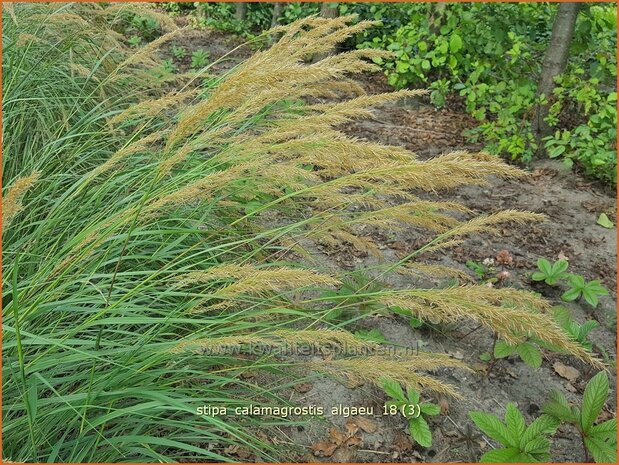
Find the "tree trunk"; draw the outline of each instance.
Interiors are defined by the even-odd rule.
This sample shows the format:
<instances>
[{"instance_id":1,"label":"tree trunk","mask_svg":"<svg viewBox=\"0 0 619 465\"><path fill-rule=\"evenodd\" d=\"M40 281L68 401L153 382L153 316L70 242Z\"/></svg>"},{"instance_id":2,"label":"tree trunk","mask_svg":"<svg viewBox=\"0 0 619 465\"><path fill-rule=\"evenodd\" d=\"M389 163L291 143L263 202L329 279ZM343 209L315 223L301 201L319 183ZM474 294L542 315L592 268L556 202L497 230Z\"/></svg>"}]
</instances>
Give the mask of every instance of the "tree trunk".
<instances>
[{"instance_id":1,"label":"tree trunk","mask_svg":"<svg viewBox=\"0 0 619 465\"><path fill-rule=\"evenodd\" d=\"M243 2L238 2L240 3L236 3L235 19L240 20L242 21L246 19L247 11L247 3Z\"/></svg>"},{"instance_id":2,"label":"tree trunk","mask_svg":"<svg viewBox=\"0 0 619 465\"><path fill-rule=\"evenodd\" d=\"M321 17L328 18L334 18L338 17L338 8L337 3L325 2L321 4L320 15Z\"/></svg>"},{"instance_id":3,"label":"tree trunk","mask_svg":"<svg viewBox=\"0 0 619 465\"><path fill-rule=\"evenodd\" d=\"M575 27L577 16L581 6L581 3L559 3L558 10L553 25L551 39L543 61L540 81L538 86L537 95L551 96L555 86L554 78L564 72L567 64L569 50ZM533 123L533 128L538 144L538 151L543 138L551 132L551 128L544 120L548 114L548 105L540 105L537 110Z\"/></svg>"},{"instance_id":4,"label":"tree trunk","mask_svg":"<svg viewBox=\"0 0 619 465\"><path fill-rule=\"evenodd\" d=\"M273 4L273 9L271 23L271 29L279 25L279 21L278 21L282 14L285 4L282 2L277 2ZM271 34L269 37L269 43L272 44L278 40L279 40L280 34Z\"/></svg>"},{"instance_id":5,"label":"tree trunk","mask_svg":"<svg viewBox=\"0 0 619 465\"><path fill-rule=\"evenodd\" d=\"M278 21L283 12L284 4L283 2L277 2L273 4L273 9L271 23L271 29L279 24Z\"/></svg>"}]
</instances>

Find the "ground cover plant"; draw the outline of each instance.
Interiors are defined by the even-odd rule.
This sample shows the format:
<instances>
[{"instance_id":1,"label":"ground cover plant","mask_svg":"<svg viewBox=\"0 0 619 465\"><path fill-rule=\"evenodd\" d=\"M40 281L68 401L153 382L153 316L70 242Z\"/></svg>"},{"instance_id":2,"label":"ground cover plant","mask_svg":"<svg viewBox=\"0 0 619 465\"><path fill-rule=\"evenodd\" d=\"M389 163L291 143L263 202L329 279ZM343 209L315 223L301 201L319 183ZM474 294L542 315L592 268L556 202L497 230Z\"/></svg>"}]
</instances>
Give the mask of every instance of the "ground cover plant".
<instances>
[{"instance_id":1,"label":"ground cover plant","mask_svg":"<svg viewBox=\"0 0 619 465\"><path fill-rule=\"evenodd\" d=\"M334 19L309 17L276 29L255 40L280 39L222 75L209 75L217 60L202 59L194 72L178 73L155 54L171 44L185 33L145 7L130 5L15 5L3 10L3 452L7 460L61 462L180 461L236 461L241 449L260 462L292 458L290 447L269 441L265 433L310 421L311 417L196 415L197 405L212 404L225 407L294 406L287 392L313 373L391 387L396 402L422 402L428 418L439 412L428 396L460 397L458 386L437 376L444 371L469 372L467 364L444 353L411 352L385 339L353 332L355 321L393 313L433 325L477 323L505 343L521 344L530 337L600 370L605 365L556 322L548 302L533 292L464 282L461 270L425 264L425 254L458 246L467 236L494 233L506 225L544 221L543 214L508 209L479 215L459 203L440 200L441 192L461 185L486 185L488 177L523 178L526 173L487 154L456 151L423 161L406 149L353 138L339 130L342 124L372 115L371 108L426 93L420 89L369 95L351 77L380 69L374 62L389 56L384 50L361 49L332 55L338 44L375 25L347 15ZM416 228L428 239L397 261L384 261L360 273L329 269L311 257L316 244L381 254L365 228ZM388 287L380 279L398 272L452 278L436 286ZM428 422L418 417L408 422L413 436L421 445L430 443ZM314 355L335 349L338 356L317 358L277 351L289 345L315 348ZM138 31L144 44L129 41Z\"/></svg>"}]
</instances>

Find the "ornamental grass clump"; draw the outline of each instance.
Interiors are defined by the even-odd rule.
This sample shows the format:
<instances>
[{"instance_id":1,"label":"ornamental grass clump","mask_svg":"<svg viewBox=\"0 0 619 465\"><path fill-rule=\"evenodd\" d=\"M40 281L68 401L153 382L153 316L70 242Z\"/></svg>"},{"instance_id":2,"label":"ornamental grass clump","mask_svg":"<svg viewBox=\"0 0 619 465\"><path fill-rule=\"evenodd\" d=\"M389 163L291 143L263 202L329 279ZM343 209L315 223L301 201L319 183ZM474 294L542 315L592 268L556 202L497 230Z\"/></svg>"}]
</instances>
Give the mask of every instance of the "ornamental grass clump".
<instances>
[{"instance_id":1,"label":"ornamental grass clump","mask_svg":"<svg viewBox=\"0 0 619 465\"><path fill-rule=\"evenodd\" d=\"M459 276L462 272L423 265L423 253L459 244L469 234L492 233L502 224L543 220L536 212L506 211L474 218L463 205L426 199L442 190L468 184L483 185L489 176L520 177L525 173L485 154L457 152L422 161L407 150L350 138L338 129L343 123L370 115L372 107L425 93L419 89L369 96L353 79L355 74L377 69L372 60L386 53L369 49L329 56L337 44L372 23L350 24L352 16L329 20L312 17L275 29L282 39L206 85L190 76L182 76L175 89L167 92L141 77L166 36L132 52L101 21L108 16L100 5L15 5L3 23L4 200L3 205L3 452L9 460L65 462L168 461L228 461L232 444L250 449L258 461L282 460L289 454L254 432L281 424L282 418L196 416L196 405L219 404L230 407L261 403L289 405L287 389L310 371L377 384L387 374L403 386L459 396L457 389L432 374L437 369L467 369L446 355L381 350L381 344L359 340L342 325L333 328L323 316L338 307L397 306L419 317L445 321L476 320L508 341L534 336L596 366L599 362L558 329L543 300L529 293L471 285L436 289L359 289L355 299L322 292L339 288L345 276L312 261L311 242L332 242L381 253L360 231L363 226L412 227L427 231L428 242L399 262L380 264L379 274L403 271ZM254 343L276 348L288 344L354 348L322 363L310 357L244 352ZM252 371L280 381L267 384L243 375ZM69 14L80 31L56 26ZM239 350L214 354L206 350L231 345ZM75 73L75 64L91 72ZM312 63L312 56L328 57Z\"/></svg>"}]
</instances>

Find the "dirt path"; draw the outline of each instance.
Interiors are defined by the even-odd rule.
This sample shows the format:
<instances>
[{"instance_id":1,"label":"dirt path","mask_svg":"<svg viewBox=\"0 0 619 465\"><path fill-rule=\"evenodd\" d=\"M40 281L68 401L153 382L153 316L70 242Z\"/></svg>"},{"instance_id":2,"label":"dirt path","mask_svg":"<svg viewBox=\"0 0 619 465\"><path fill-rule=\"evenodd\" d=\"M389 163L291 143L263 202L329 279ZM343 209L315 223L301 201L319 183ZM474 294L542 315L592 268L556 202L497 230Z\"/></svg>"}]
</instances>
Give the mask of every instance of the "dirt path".
<instances>
[{"instance_id":1,"label":"dirt path","mask_svg":"<svg viewBox=\"0 0 619 465\"><path fill-rule=\"evenodd\" d=\"M482 410L502 416L507 402L515 402L530 422L538 414L551 389L557 389L575 401L580 399L587 381L593 374L585 365L571 358L545 352L542 367L536 370L514 357L498 362L488 377L479 356L492 348L492 335L488 332L468 325L413 329L405 319L394 316L367 318L356 329L378 329L388 340L427 351L446 352L465 362L475 370L471 373L437 373L439 379L457 385L464 398L460 401L433 398L442 406L443 413L430 421L435 443L426 450L412 444L407 435L405 420L401 417L380 416L386 398L379 390L367 385L347 385L329 378L316 378L300 392L294 391L291 400L300 404L321 405L328 411L335 405L374 407L377 415L365 417L366 422L327 413L325 422L316 422L308 429L301 427L282 430L278 443L290 444L297 461L359 462L476 461L491 446L472 425L467 413L472 410ZM456 267L473 275L465 265L468 260L479 262L495 257L500 250L508 250L514 260L506 285L538 291L557 305L562 290L532 284L528 275L534 270L537 259L543 257L553 260L563 257L569 260L571 272L582 274L587 280L600 279L611 291L613 297L605 297L594 311L579 303L566 304L579 323L595 317L601 324L589 338L615 358L616 336L616 229L609 230L596 225L597 216L604 211L616 223L614 196L554 162L541 161L533 164L529 178L523 181L492 180L489 187L465 187L441 195L441 200L457 200L479 213L508 209L525 209L547 214L549 220L541 224L503 229L499 236L475 236L456 249L431 254L428 261ZM417 102L405 102L376 110L373 119L354 123L345 129L349 134L392 145L403 145L425 158L456 150L478 148L467 145L461 133L471 122L465 114L447 111L438 112ZM203 47L211 52L211 59L217 59L240 42L219 33L192 31L182 42L191 51ZM407 232L395 236L389 231L372 231L373 236L387 260L395 260L415 249L416 236ZM553 441L553 460L577 462L585 459L582 450L573 443L574 431L561 428ZM377 264L373 256L352 257L346 253L325 254L318 250L316 258L330 268L361 269ZM575 368L579 375L570 381L558 375L553 367L556 362ZM365 80L365 85L371 92L388 91L381 74ZM415 284L410 278L395 274L386 284L412 288ZM222 71L249 55L250 50L243 48L217 70ZM616 381L613 374L613 399Z\"/></svg>"}]
</instances>

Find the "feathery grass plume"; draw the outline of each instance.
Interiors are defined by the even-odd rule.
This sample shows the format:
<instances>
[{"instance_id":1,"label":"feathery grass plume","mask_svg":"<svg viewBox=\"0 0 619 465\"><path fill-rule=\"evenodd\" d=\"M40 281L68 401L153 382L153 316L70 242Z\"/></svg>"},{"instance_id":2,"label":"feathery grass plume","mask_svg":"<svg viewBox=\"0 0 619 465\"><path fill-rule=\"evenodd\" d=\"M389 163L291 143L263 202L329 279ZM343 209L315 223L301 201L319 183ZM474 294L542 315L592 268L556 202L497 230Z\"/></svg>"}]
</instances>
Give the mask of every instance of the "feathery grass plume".
<instances>
[{"instance_id":1,"label":"feathery grass plume","mask_svg":"<svg viewBox=\"0 0 619 465\"><path fill-rule=\"evenodd\" d=\"M260 164L260 160L253 160L255 161L240 164L220 171L216 171L209 173L203 177L159 198L155 198L150 201L144 210L143 220L163 214L167 208L177 207L193 203L199 203L207 200L211 200L213 195L223 188L227 187L236 180L242 179L245 174L253 170ZM164 174L170 165L164 161L160 166L159 173ZM184 156L189 153L182 149L178 152ZM172 161L177 162L179 158L173 158Z\"/></svg>"},{"instance_id":2,"label":"feathery grass plume","mask_svg":"<svg viewBox=\"0 0 619 465\"><path fill-rule=\"evenodd\" d=\"M375 226L386 227L393 229L400 229L402 224L410 224L421 228L439 232L443 232L459 223L456 219L450 216L438 213L437 210L444 210L461 212L465 213L471 210L459 204L452 202L442 202L424 201L420 200L399 205L362 213L354 217L348 224L362 224Z\"/></svg>"},{"instance_id":3,"label":"feathery grass plume","mask_svg":"<svg viewBox=\"0 0 619 465\"><path fill-rule=\"evenodd\" d=\"M178 28L173 18L166 14L156 10L149 4L132 2L128 4L118 3L114 3L98 10L95 11L98 16L104 17L111 21L111 24L122 19L124 14L136 15L137 14L148 17L158 22L164 32L178 29Z\"/></svg>"},{"instance_id":4,"label":"feathery grass plume","mask_svg":"<svg viewBox=\"0 0 619 465\"><path fill-rule=\"evenodd\" d=\"M27 192L31 189L40 176L40 172L32 172L29 176L18 178L8 189L7 193L2 196L2 219L3 229L6 230L16 216L23 208L23 198Z\"/></svg>"},{"instance_id":5,"label":"feathery grass plume","mask_svg":"<svg viewBox=\"0 0 619 465\"><path fill-rule=\"evenodd\" d=\"M196 96L200 90L196 89L189 89L165 95L156 99L143 100L135 105L132 105L123 111L113 116L106 121L109 126L113 126L130 119L150 117L160 114L164 110L172 108L179 104Z\"/></svg>"},{"instance_id":6,"label":"feathery grass plume","mask_svg":"<svg viewBox=\"0 0 619 465\"><path fill-rule=\"evenodd\" d=\"M398 268L396 271L401 274L412 275L418 276L423 275L430 277L441 277L456 278L465 281L471 281L472 279L467 273L461 270L443 265L437 264L411 263L413 264L408 264L404 267Z\"/></svg>"},{"instance_id":7,"label":"feathery grass plume","mask_svg":"<svg viewBox=\"0 0 619 465\"><path fill-rule=\"evenodd\" d=\"M123 62L118 65L117 70L121 70L132 65L140 64L149 65L158 65L153 55L164 44L172 40L188 28L183 28L181 29L175 29L161 36L137 50L134 54L125 59Z\"/></svg>"},{"instance_id":8,"label":"feathery grass plume","mask_svg":"<svg viewBox=\"0 0 619 465\"><path fill-rule=\"evenodd\" d=\"M183 286L196 283L208 283L216 280L235 281L217 290L213 295L217 297L231 298L238 295L247 295L264 296L274 292L282 292L287 290L298 289L314 286L334 286L341 283L334 277L311 270L281 266L272 266L261 268L251 265L222 264L203 272L192 272L182 278L179 284Z\"/></svg>"},{"instance_id":9,"label":"feathery grass plume","mask_svg":"<svg viewBox=\"0 0 619 465\"><path fill-rule=\"evenodd\" d=\"M428 389L435 392L448 395L458 399L462 399L456 388L450 384L444 383L430 376L417 372L421 365L428 366L427 362L432 360L432 354L425 354L419 357L415 355L399 358L376 356L346 358L313 362L306 364L313 370L337 376L363 380L379 386L382 379L387 377L396 381L408 388L413 388L417 390ZM446 368L454 367L468 369L462 362L447 360L437 356L434 363L430 363L431 369Z\"/></svg>"},{"instance_id":10,"label":"feathery grass plume","mask_svg":"<svg viewBox=\"0 0 619 465\"><path fill-rule=\"evenodd\" d=\"M18 21L14 10L13 3L14 2L2 2L2 10L8 12L11 18L16 25L18 25Z\"/></svg>"},{"instance_id":11,"label":"feathery grass plume","mask_svg":"<svg viewBox=\"0 0 619 465\"><path fill-rule=\"evenodd\" d=\"M471 319L497 332L505 341L513 343L522 342L523 337L534 337L542 341L562 349L588 363L599 368L604 366L597 358L565 334L548 313L549 303L533 293L509 288L493 289L479 284L441 289L416 289L399 291L379 298L380 302L388 306L396 306L409 310L411 314L425 320L441 322L456 322L461 319Z\"/></svg>"}]
</instances>

